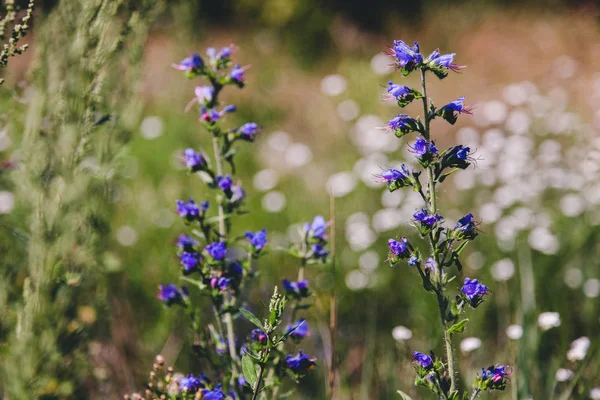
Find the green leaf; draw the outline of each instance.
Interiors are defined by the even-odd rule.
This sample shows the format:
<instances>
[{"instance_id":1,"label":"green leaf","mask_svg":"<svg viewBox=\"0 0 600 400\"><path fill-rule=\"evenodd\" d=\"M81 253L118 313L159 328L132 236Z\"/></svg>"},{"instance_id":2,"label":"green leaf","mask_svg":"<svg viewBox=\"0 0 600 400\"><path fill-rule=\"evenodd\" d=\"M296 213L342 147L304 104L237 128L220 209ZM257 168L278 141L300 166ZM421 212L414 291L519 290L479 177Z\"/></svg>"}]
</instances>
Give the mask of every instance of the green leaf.
<instances>
[{"instance_id":1,"label":"green leaf","mask_svg":"<svg viewBox=\"0 0 600 400\"><path fill-rule=\"evenodd\" d=\"M449 328L447 332L450 333L459 332L463 332L465 328L466 323L470 320L469 319L465 319L461 321L453 325L453 326Z\"/></svg>"},{"instance_id":2,"label":"green leaf","mask_svg":"<svg viewBox=\"0 0 600 400\"><path fill-rule=\"evenodd\" d=\"M408 395L402 391L401 390L397 390L397 392L401 397L404 400L412 400L412 398Z\"/></svg>"},{"instance_id":3,"label":"green leaf","mask_svg":"<svg viewBox=\"0 0 600 400\"><path fill-rule=\"evenodd\" d=\"M257 383L258 378L254 364L253 360L246 355L242 357L242 369L244 377L252 389L254 390Z\"/></svg>"},{"instance_id":4,"label":"green leaf","mask_svg":"<svg viewBox=\"0 0 600 400\"><path fill-rule=\"evenodd\" d=\"M263 326L259 319L253 314L249 311L242 308L240 308L240 311L246 319L247 319L253 324L259 328L263 330L264 330Z\"/></svg>"},{"instance_id":5,"label":"green leaf","mask_svg":"<svg viewBox=\"0 0 600 400\"><path fill-rule=\"evenodd\" d=\"M193 279L188 277L186 277L182 276L184 277L180 277L180 279L189 283L193 284L193 285L198 287L201 291L202 290L206 288L206 285L202 282L198 280Z\"/></svg>"}]
</instances>

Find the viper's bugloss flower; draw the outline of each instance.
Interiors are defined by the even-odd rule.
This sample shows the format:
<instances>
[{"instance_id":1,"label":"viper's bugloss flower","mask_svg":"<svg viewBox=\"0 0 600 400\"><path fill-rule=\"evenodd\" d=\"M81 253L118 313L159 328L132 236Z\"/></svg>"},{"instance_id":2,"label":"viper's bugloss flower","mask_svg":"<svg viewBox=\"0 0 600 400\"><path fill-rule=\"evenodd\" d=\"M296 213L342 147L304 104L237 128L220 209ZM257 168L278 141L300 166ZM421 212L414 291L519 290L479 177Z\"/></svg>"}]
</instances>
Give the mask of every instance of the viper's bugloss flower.
<instances>
[{"instance_id":1,"label":"viper's bugloss flower","mask_svg":"<svg viewBox=\"0 0 600 400\"><path fill-rule=\"evenodd\" d=\"M196 241L193 237L183 234L181 234L178 238L177 243L177 247L181 248L183 250L189 250L198 245L199 244L197 240Z\"/></svg>"},{"instance_id":2,"label":"viper's bugloss flower","mask_svg":"<svg viewBox=\"0 0 600 400\"><path fill-rule=\"evenodd\" d=\"M489 294L489 288L485 285L481 284L477 279L471 279L467 277L464 281L464 284L461 290L469 300L473 300L483 296Z\"/></svg>"},{"instance_id":3,"label":"viper's bugloss flower","mask_svg":"<svg viewBox=\"0 0 600 400\"><path fill-rule=\"evenodd\" d=\"M473 108L464 104L465 97L463 96L454 101L445 105L436 111L436 115L440 116L451 124L455 123L457 119L459 114L467 114L472 115Z\"/></svg>"},{"instance_id":4,"label":"viper's bugloss flower","mask_svg":"<svg viewBox=\"0 0 600 400\"><path fill-rule=\"evenodd\" d=\"M506 388L508 377L512 372L512 368L510 366L497 365L491 366L486 369L482 369L481 377L479 377L480 382L476 382L477 387L483 390L503 390Z\"/></svg>"},{"instance_id":5,"label":"viper's bugloss flower","mask_svg":"<svg viewBox=\"0 0 600 400\"><path fill-rule=\"evenodd\" d=\"M211 102L213 98L215 89L211 86L197 86L194 91L196 99L199 103L203 104Z\"/></svg>"},{"instance_id":6,"label":"viper's bugloss flower","mask_svg":"<svg viewBox=\"0 0 600 400\"><path fill-rule=\"evenodd\" d=\"M231 187L232 194L230 200L233 203L239 202L239 201L243 200L246 196L245 192L241 186L235 186Z\"/></svg>"},{"instance_id":7,"label":"viper's bugloss flower","mask_svg":"<svg viewBox=\"0 0 600 400\"><path fill-rule=\"evenodd\" d=\"M417 42L411 47L401 40L395 40L393 47L389 47L390 51L386 54L393 57L396 69L400 69L403 75L407 75L421 64L423 60L422 56L419 52L419 46Z\"/></svg>"},{"instance_id":8,"label":"viper's bugloss flower","mask_svg":"<svg viewBox=\"0 0 600 400\"><path fill-rule=\"evenodd\" d=\"M477 235L477 226L471 213L470 213L459 219L455 226L453 235L456 239L461 240L465 239L469 240L473 240Z\"/></svg>"},{"instance_id":9,"label":"viper's bugloss flower","mask_svg":"<svg viewBox=\"0 0 600 400\"><path fill-rule=\"evenodd\" d=\"M292 325L288 324L286 328L286 334L291 332L290 337L291 337L297 340L301 340L307 336L310 336L309 326L305 319L302 318L297 320L296 324Z\"/></svg>"},{"instance_id":10,"label":"viper's bugloss flower","mask_svg":"<svg viewBox=\"0 0 600 400\"><path fill-rule=\"evenodd\" d=\"M432 357L426 354L417 351L413 351L413 360L422 367L426 369L429 369L433 364L433 362Z\"/></svg>"},{"instance_id":11,"label":"viper's bugloss flower","mask_svg":"<svg viewBox=\"0 0 600 400\"><path fill-rule=\"evenodd\" d=\"M233 185L233 182L229 173L224 176L217 176L216 179L217 184L221 190L226 191L232 190L231 189Z\"/></svg>"},{"instance_id":12,"label":"viper's bugloss flower","mask_svg":"<svg viewBox=\"0 0 600 400\"><path fill-rule=\"evenodd\" d=\"M251 141L255 139L255 134L260 131L259 125L253 122L249 122L241 126L238 130L238 132L246 138Z\"/></svg>"},{"instance_id":13,"label":"viper's bugloss flower","mask_svg":"<svg viewBox=\"0 0 600 400\"><path fill-rule=\"evenodd\" d=\"M394 132L396 136L401 137L411 132L418 130L419 126L417 120L405 114L399 114L393 118L388 121L388 125L383 129Z\"/></svg>"},{"instance_id":14,"label":"viper's bugloss flower","mask_svg":"<svg viewBox=\"0 0 600 400\"><path fill-rule=\"evenodd\" d=\"M180 254L179 259L180 257L180 262L184 269L184 272L187 273L192 272L198 265L200 263L201 257L200 253L192 252L185 252L185 251Z\"/></svg>"},{"instance_id":15,"label":"viper's bugloss flower","mask_svg":"<svg viewBox=\"0 0 600 400\"><path fill-rule=\"evenodd\" d=\"M251 331L250 338L251 341L258 342L262 344L265 344L267 340L267 336L263 330L257 328Z\"/></svg>"},{"instance_id":16,"label":"viper's bugloss flower","mask_svg":"<svg viewBox=\"0 0 600 400\"><path fill-rule=\"evenodd\" d=\"M419 259L415 254L411 255L407 262L409 266L413 267L417 265L419 263Z\"/></svg>"},{"instance_id":17,"label":"viper's bugloss flower","mask_svg":"<svg viewBox=\"0 0 600 400\"><path fill-rule=\"evenodd\" d=\"M215 242L206 246L205 248L208 253L214 260L219 261L224 259L227 253L227 251L226 246L224 242Z\"/></svg>"},{"instance_id":18,"label":"viper's bugloss flower","mask_svg":"<svg viewBox=\"0 0 600 400\"><path fill-rule=\"evenodd\" d=\"M329 254L329 251L325 249L323 245L319 243L317 243L312 245L311 249L312 255L312 257L318 260L325 261L326 261L327 258Z\"/></svg>"},{"instance_id":19,"label":"viper's bugloss flower","mask_svg":"<svg viewBox=\"0 0 600 400\"><path fill-rule=\"evenodd\" d=\"M410 257L410 253L411 247L409 242L407 238L404 237L399 240L391 239L388 240L389 256L390 261L395 262L399 259L402 259Z\"/></svg>"},{"instance_id":20,"label":"viper's bugloss flower","mask_svg":"<svg viewBox=\"0 0 600 400\"><path fill-rule=\"evenodd\" d=\"M435 73L438 78L441 79L445 78L448 74L448 70L453 70L451 71L457 72L466 66L458 65L453 63L456 53L446 54L440 54L438 49L436 49L425 59L424 63L426 67L434 73Z\"/></svg>"},{"instance_id":21,"label":"viper's bugloss flower","mask_svg":"<svg viewBox=\"0 0 600 400\"><path fill-rule=\"evenodd\" d=\"M394 191L402 187L411 186L411 176L410 172L408 168L405 164L400 165L400 170L394 169L389 169L384 171L380 174L375 176L377 177L381 183L386 183L390 191Z\"/></svg>"},{"instance_id":22,"label":"viper's bugloss flower","mask_svg":"<svg viewBox=\"0 0 600 400\"><path fill-rule=\"evenodd\" d=\"M188 294L187 289L184 285L180 288L173 284L159 284L159 292L157 298L161 301L168 306L175 304L181 304L186 299Z\"/></svg>"},{"instance_id":23,"label":"viper's bugloss flower","mask_svg":"<svg viewBox=\"0 0 600 400\"><path fill-rule=\"evenodd\" d=\"M422 225L428 228L432 228L435 224L445 219L437 213L433 215L429 214L426 208L418 211L413 214L414 219Z\"/></svg>"},{"instance_id":24,"label":"viper's bugloss flower","mask_svg":"<svg viewBox=\"0 0 600 400\"><path fill-rule=\"evenodd\" d=\"M240 64L236 64L231 70L229 75L231 80L239 85L243 85L245 83L244 72L251 66L247 66L241 67Z\"/></svg>"},{"instance_id":25,"label":"viper's bugloss flower","mask_svg":"<svg viewBox=\"0 0 600 400\"><path fill-rule=\"evenodd\" d=\"M254 233L246 230L245 236L248 241L255 250L259 251L263 249L266 245L268 241L267 238L267 231L265 228Z\"/></svg>"},{"instance_id":26,"label":"viper's bugloss flower","mask_svg":"<svg viewBox=\"0 0 600 400\"><path fill-rule=\"evenodd\" d=\"M176 201L177 207L177 212L179 215L181 217L191 221L195 219L199 216L200 210L198 206L192 198L189 198L187 203L181 200Z\"/></svg>"},{"instance_id":27,"label":"viper's bugloss flower","mask_svg":"<svg viewBox=\"0 0 600 400\"><path fill-rule=\"evenodd\" d=\"M192 173L203 169L207 166L206 158L205 160L204 156L200 153L191 148L189 148L184 151L184 158L186 166L191 169Z\"/></svg>"},{"instance_id":28,"label":"viper's bugloss flower","mask_svg":"<svg viewBox=\"0 0 600 400\"><path fill-rule=\"evenodd\" d=\"M324 218L324 217L319 215L314 218L312 223L305 223L304 230L304 234L309 238L323 240L325 237L327 227L327 223Z\"/></svg>"},{"instance_id":29,"label":"viper's bugloss flower","mask_svg":"<svg viewBox=\"0 0 600 400\"><path fill-rule=\"evenodd\" d=\"M179 379L178 383L181 391L185 393L196 393L200 389L204 387L202 381L192 374L189 374Z\"/></svg>"},{"instance_id":30,"label":"viper's bugloss flower","mask_svg":"<svg viewBox=\"0 0 600 400\"><path fill-rule=\"evenodd\" d=\"M417 91L406 86L402 85L395 84L391 81L389 81L387 91L388 95L384 96L384 100L396 100L399 106L403 107L409 104L414 99L422 98L422 95Z\"/></svg>"},{"instance_id":31,"label":"viper's bugloss flower","mask_svg":"<svg viewBox=\"0 0 600 400\"><path fill-rule=\"evenodd\" d=\"M424 268L432 273L435 273L437 269L437 264L434 258L430 257L426 260L425 265L425 267Z\"/></svg>"},{"instance_id":32,"label":"viper's bugloss flower","mask_svg":"<svg viewBox=\"0 0 600 400\"><path fill-rule=\"evenodd\" d=\"M286 279L283 279L282 283L284 290L289 297L300 299L298 298L304 298L309 296L308 280L304 280L296 282L291 281Z\"/></svg>"},{"instance_id":33,"label":"viper's bugloss flower","mask_svg":"<svg viewBox=\"0 0 600 400\"><path fill-rule=\"evenodd\" d=\"M293 372L298 375L304 375L313 368L316 364L316 358L313 358L304 353L300 350L297 355L286 355L286 363L288 367Z\"/></svg>"},{"instance_id":34,"label":"viper's bugloss flower","mask_svg":"<svg viewBox=\"0 0 600 400\"><path fill-rule=\"evenodd\" d=\"M412 151L423 167L428 167L438 154L438 150L433 142L429 142L419 136L411 148Z\"/></svg>"},{"instance_id":35,"label":"viper's bugloss flower","mask_svg":"<svg viewBox=\"0 0 600 400\"><path fill-rule=\"evenodd\" d=\"M204 66L204 61L198 53L194 53L191 56L184 59L178 64L172 64L173 68L181 71L185 71L189 73L198 73Z\"/></svg>"},{"instance_id":36,"label":"viper's bugloss flower","mask_svg":"<svg viewBox=\"0 0 600 400\"><path fill-rule=\"evenodd\" d=\"M205 201L201 203L200 206L203 212L207 211L209 207L210 204L209 201Z\"/></svg>"},{"instance_id":37,"label":"viper's bugloss flower","mask_svg":"<svg viewBox=\"0 0 600 400\"><path fill-rule=\"evenodd\" d=\"M201 399L204 400L225 400L227 396L226 395L220 388L220 385L217 386L219 387L212 390L204 389L202 391L202 395Z\"/></svg>"},{"instance_id":38,"label":"viper's bugloss flower","mask_svg":"<svg viewBox=\"0 0 600 400\"><path fill-rule=\"evenodd\" d=\"M470 156L471 149L462 145L457 145L443 153L441 165L442 169L445 168L455 168L466 169L474 160Z\"/></svg>"},{"instance_id":39,"label":"viper's bugloss flower","mask_svg":"<svg viewBox=\"0 0 600 400\"><path fill-rule=\"evenodd\" d=\"M229 46L221 48L219 51L212 47L207 48L206 53L209 58L213 64L219 64L225 62L229 60L231 56L233 51L234 46L233 44Z\"/></svg>"},{"instance_id":40,"label":"viper's bugloss flower","mask_svg":"<svg viewBox=\"0 0 600 400\"><path fill-rule=\"evenodd\" d=\"M231 281L231 279L224 277L212 277L210 281L210 286L213 288L217 288L221 291L222 291L226 290L229 286Z\"/></svg>"}]
</instances>

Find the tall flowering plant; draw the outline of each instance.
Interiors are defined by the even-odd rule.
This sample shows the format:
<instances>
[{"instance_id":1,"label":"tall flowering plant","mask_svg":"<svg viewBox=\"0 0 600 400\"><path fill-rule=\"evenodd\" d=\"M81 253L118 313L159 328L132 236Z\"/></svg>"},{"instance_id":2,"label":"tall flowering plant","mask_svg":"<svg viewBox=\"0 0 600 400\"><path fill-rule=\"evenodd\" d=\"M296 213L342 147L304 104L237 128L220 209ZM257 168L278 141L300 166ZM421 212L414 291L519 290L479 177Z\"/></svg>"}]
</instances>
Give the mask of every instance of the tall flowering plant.
<instances>
[{"instance_id":1,"label":"tall flowering plant","mask_svg":"<svg viewBox=\"0 0 600 400\"><path fill-rule=\"evenodd\" d=\"M231 128L225 126L226 116L236 111L236 105L220 105L219 96L227 86L244 88L246 68L232 62L233 45L219 50L208 48L206 59L195 53L172 67L185 73L186 78L203 78L208 83L194 88L194 96L186 109L198 108L200 123L212 138L212 156L194 148L187 148L181 156L189 174L197 174L214 195L212 200L196 201L193 197L176 201L176 211L190 231L179 236L176 245L183 286L172 283L159 285L158 298L168 307L183 307L189 316L195 355L210 367L211 373L176 373L172 367L166 367L163 356L157 357L144 395L134 393L133 398L203 399L208 400L236 399L277 399L283 378L288 377L297 382L314 367L316 359L300 351L289 355L286 343L298 343L310 333L305 319L297 319L297 312L305 307L301 302L310 295L307 281L303 277L304 265L316 261L323 261L327 256L325 236L327 225L322 217L316 217L313 223L305 225L301 243L292 246L288 252L302 261L298 281L283 280L283 294L275 287L270 303L265 308L266 317L262 319L240 306L244 290L255 275L255 266L268 247L267 230L247 231L240 238L231 235L234 218L243 212L246 195L239 181L234 178L236 146L239 142L253 142L261 128L254 122L247 122L240 126ZM240 335L236 319L242 316L255 326L253 330ZM200 313L207 297L213 313L212 321ZM284 317L284 309L292 303L291 318Z\"/></svg>"},{"instance_id":2,"label":"tall flowering plant","mask_svg":"<svg viewBox=\"0 0 600 400\"><path fill-rule=\"evenodd\" d=\"M469 320L465 315L469 309L476 309L491 292L488 287L477 280L466 277L462 286L456 290L452 282L462 271L460 256L468 243L476 238L479 224L472 214L465 215L453 226L448 226L439 211L436 189L450 175L460 169L465 169L475 162L470 147L458 145L440 151L435 144L431 132L431 121L440 118L453 125L461 114L472 114L472 108L464 104L465 97L461 97L439 108L427 96L426 76L432 74L439 79L445 79L451 70L455 72L465 67L454 63L455 54L441 54L437 49L425 58L421 53L417 42L412 47L400 40L394 42L387 53L393 60L394 67L405 77L414 72L420 74L421 86L419 90L392 82L388 83L386 98L395 101L401 109L413 101L421 101L423 105L423 116L414 118L402 113L389 120L387 130L392 132L399 138L414 132L419 135L409 147L416 160L417 169L412 169L403 163L398 169L388 169L379 176L391 192L404 187L409 187L420 194L424 203L423 208L414 213L413 224L420 236L428 242L427 248L421 249L404 237L392 238L388 241L388 259L392 267L405 262L419 273L425 290L436 297L443 332L444 356L438 356L432 351L425 353L413 352L413 362L417 374L415 384L426 387L441 399L451 400L466 399L474 400L484 390L502 390L506 388L511 368L503 365L495 365L485 369L474 379L472 391L463 390L455 356L453 336L464 331ZM426 176L426 184L421 183L422 175ZM408 395L398 391L405 399L409 399Z\"/></svg>"}]
</instances>

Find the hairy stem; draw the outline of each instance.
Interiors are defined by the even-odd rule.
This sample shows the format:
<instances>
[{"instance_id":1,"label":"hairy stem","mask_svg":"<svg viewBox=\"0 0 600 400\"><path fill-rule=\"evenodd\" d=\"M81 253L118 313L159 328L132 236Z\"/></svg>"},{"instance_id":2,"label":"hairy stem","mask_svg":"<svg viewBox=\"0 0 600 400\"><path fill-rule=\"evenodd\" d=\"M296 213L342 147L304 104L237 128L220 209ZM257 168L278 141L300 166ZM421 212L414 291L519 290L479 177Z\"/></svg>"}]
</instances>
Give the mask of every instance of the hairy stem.
<instances>
[{"instance_id":1,"label":"hairy stem","mask_svg":"<svg viewBox=\"0 0 600 400\"><path fill-rule=\"evenodd\" d=\"M471 397L470 396L470 400L475 400L477 398L481 391L480 389L476 389L473 393Z\"/></svg>"},{"instance_id":2,"label":"hairy stem","mask_svg":"<svg viewBox=\"0 0 600 400\"><path fill-rule=\"evenodd\" d=\"M434 235L429 235L432 254L437 266L438 284L438 289L436 293L443 331L443 339L446 351L447 365L450 382L450 394L456 390L456 376L457 372L454 355L452 336L448 331L447 321L445 316L447 300L443 294L442 273L442 267L440 264L435 250L437 245ZM428 200L429 211L431 215L435 215L437 211L436 184L433 169L430 165L427 169L428 181ZM427 97L425 71L421 70L421 79L423 94L423 103L425 128L424 135L426 140L430 141L430 135L429 101Z\"/></svg>"},{"instance_id":3,"label":"hairy stem","mask_svg":"<svg viewBox=\"0 0 600 400\"><path fill-rule=\"evenodd\" d=\"M260 387L263 377L265 370L265 365L268 359L269 353L269 347L267 346L265 357L263 358L263 362L261 362L260 367L258 378L256 384L256 385L253 389L253 393L252 400L256 400L260 391Z\"/></svg>"}]
</instances>

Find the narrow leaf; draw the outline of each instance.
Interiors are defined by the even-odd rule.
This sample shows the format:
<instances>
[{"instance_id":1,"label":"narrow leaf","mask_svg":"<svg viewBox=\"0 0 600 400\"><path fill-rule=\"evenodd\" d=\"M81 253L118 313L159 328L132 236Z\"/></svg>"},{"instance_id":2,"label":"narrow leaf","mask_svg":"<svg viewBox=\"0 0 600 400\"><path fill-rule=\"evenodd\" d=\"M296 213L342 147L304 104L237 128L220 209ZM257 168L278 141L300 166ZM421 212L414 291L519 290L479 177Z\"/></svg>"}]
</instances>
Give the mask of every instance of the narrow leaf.
<instances>
[{"instance_id":1,"label":"narrow leaf","mask_svg":"<svg viewBox=\"0 0 600 400\"><path fill-rule=\"evenodd\" d=\"M397 390L397 393L401 396L402 400L412 400L412 398L408 395L402 391L401 390Z\"/></svg>"},{"instance_id":2,"label":"narrow leaf","mask_svg":"<svg viewBox=\"0 0 600 400\"><path fill-rule=\"evenodd\" d=\"M240 311L246 319L247 319L253 324L259 328L263 330L264 330L262 324L258 318L253 314L249 311L242 308L240 308Z\"/></svg>"},{"instance_id":3,"label":"narrow leaf","mask_svg":"<svg viewBox=\"0 0 600 400\"><path fill-rule=\"evenodd\" d=\"M251 358L247 356L242 356L242 368L244 377L252 389L254 390L258 379L255 367L253 362Z\"/></svg>"},{"instance_id":4,"label":"narrow leaf","mask_svg":"<svg viewBox=\"0 0 600 400\"><path fill-rule=\"evenodd\" d=\"M449 328L447 332L450 333L459 332L463 332L465 328L466 323L470 320L469 319L465 319L461 321L453 325L453 326Z\"/></svg>"}]
</instances>

